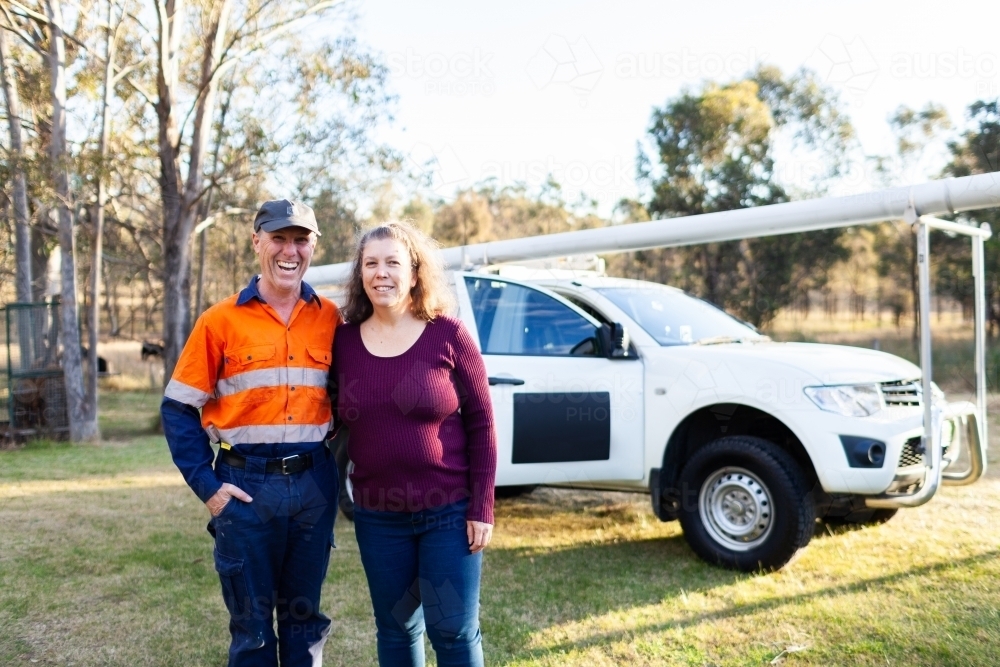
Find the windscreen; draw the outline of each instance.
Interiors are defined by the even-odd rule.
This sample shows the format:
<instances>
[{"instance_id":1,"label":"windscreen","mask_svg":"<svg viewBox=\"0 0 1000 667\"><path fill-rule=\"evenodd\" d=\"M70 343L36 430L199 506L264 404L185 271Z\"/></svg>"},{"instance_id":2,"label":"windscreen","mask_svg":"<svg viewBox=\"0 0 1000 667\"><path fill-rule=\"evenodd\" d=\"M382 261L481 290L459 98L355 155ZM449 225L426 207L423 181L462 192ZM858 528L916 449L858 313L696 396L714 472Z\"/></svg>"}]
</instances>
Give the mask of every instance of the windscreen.
<instances>
[{"instance_id":1,"label":"windscreen","mask_svg":"<svg viewBox=\"0 0 1000 667\"><path fill-rule=\"evenodd\" d=\"M627 314L659 343L664 346L683 345L706 341L728 339L740 340L744 339L757 340L766 339L750 327L705 301L665 287L651 284L649 286L596 288L598 292L610 300Z\"/></svg>"}]
</instances>

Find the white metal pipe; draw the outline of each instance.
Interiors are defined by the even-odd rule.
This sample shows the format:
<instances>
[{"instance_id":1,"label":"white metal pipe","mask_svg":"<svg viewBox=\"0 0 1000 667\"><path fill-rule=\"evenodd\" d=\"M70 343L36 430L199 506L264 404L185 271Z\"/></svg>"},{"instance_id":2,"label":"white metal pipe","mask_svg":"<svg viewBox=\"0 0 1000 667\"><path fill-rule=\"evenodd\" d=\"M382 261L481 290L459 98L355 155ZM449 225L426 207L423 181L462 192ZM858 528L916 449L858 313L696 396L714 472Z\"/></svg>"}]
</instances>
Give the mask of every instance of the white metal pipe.
<instances>
[{"instance_id":1,"label":"white metal pipe","mask_svg":"<svg viewBox=\"0 0 1000 667\"><path fill-rule=\"evenodd\" d=\"M962 211L1000 206L1000 172L934 181L914 186L894 188L855 195L799 201L677 218L492 242L445 249L441 252L447 268L456 268L582 254L622 252L657 247L671 247L866 224L901 218L911 204L917 215L951 214ZM343 281L347 277L348 263L310 267L304 279L313 284L329 284Z\"/></svg>"},{"instance_id":2,"label":"white metal pipe","mask_svg":"<svg viewBox=\"0 0 1000 667\"><path fill-rule=\"evenodd\" d=\"M894 497L890 496L870 497L865 499L867 507L884 508L915 507L926 503L934 496L941 482L942 474L942 453L937 441L933 426L932 358L930 322L930 263L929 226L918 220L917 229L917 259L918 263L920 348L919 352L921 371L924 434L922 440L924 450L923 455L926 470L923 484L917 492L911 495Z\"/></svg>"},{"instance_id":3,"label":"white metal pipe","mask_svg":"<svg viewBox=\"0 0 1000 667\"><path fill-rule=\"evenodd\" d=\"M985 256L984 247L985 237L980 236L972 238L972 254L975 296L974 321L976 384L976 390L977 420L980 433L980 443L984 449L987 445L987 375L985 322L987 314L986 309L985 286ZM989 224L983 223L982 227L989 231ZM987 457L983 456L984 467Z\"/></svg>"},{"instance_id":4,"label":"white metal pipe","mask_svg":"<svg viewBox=\"0 0 1000 667\"><path fill-rule=\"evenodd\" d=\"M981 226L977 226L949 221L944 220L931 216L920 216L920 222L934 229L975 237L989 238L993 235L989 226L986 222Z\"/></svg>"}]
</instances>

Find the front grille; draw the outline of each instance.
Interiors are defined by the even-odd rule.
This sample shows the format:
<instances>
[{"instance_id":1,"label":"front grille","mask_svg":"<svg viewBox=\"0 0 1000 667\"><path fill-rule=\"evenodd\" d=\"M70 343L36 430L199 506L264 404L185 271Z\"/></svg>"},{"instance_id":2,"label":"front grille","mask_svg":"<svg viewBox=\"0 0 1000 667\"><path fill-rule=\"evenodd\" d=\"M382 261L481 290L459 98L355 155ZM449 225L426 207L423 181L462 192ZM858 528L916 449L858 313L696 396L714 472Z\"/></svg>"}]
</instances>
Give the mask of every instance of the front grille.
<instances>
[{"instance_id":1,"label":"front grille","mask_svg":"<svg viewBox=\"0 0 1000 667\"><path fill-rule=\"evenodd\" d=\"M905 380L898 381L884 382L879 385L886 407L913 406L918 408L921 404L921 397L922 391L919 379L907 381Z\"/></svg>"},{"instance_id":2,"label":"front grille","mask_svg":"<svg viewBox=\"0 0 1000 667\"><path fill-rule=\"evenodd\" d=\"M898 466L899 468L923 464L923 452L924 450L921 437L917 436L907 440L902 449L899 460Z\"/></svg>"}]
</instances>

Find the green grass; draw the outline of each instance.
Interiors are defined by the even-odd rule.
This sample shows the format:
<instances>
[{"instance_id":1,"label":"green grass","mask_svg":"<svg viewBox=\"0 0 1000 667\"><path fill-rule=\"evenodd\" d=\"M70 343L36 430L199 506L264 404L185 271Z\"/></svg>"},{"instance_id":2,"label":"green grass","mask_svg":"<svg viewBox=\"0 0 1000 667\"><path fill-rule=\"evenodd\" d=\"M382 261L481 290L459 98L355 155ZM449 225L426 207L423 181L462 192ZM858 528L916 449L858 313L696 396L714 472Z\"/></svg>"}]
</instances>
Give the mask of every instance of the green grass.
<instances>
[{"instance_id":1,"label":"green grass","mask_svg":"<svg viewBox=\"0 0 1000 667\"><path fill-rule=\"evenodd\" d=\"M707 566L690 552L676 523L659 523L650 512L647 496L540 489L530 496L498 502L496 537L485 559L481 617L488 665L767 665L773 660L785 665L1000 665L1000 556L1000 477L990 477L973 486L945 488L928 506L902 512L886 526L836 531L820 524L818 534L797 559L778 573L748 575ZM157 404L144 394L104 394L105 426L114 435L98 446L34 443L20 450L0 452L0 664L151 665L225 665L227 619L212 562L206 511L173 471L163 438L145 432ZM323 608L336 622L324 656L326 665L374 665L374 626L352 526L341 518L336 526L337 544L323 592ZM129 423L140 432L128 437ZM990 425L1000 434L1000 419Z\"/></svg>"}]
</instances>

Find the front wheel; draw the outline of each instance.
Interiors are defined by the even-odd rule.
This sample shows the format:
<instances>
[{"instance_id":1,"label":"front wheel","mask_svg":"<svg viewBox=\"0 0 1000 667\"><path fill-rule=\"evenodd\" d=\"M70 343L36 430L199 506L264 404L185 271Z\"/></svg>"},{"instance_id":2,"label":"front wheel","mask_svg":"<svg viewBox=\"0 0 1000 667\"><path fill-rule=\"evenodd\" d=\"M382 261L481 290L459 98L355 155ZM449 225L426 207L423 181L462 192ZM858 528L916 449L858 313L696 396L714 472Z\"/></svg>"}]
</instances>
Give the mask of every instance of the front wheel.
<instances>
[{"instance_id":1,"label":"front wheel","mask_svg":"<svg viewBox=\"0 0 1000 667\"><path fill-rule=\"evenodd\" d=\"M718 439L696 452L685 465L680 476L682 499L679 517L687 542L698 555L708 562L748 572L779 569L791 559L798 550L808 544L814 529L816 510L805 475L789 454L769 441L749 436L731 436Z\"/></svg>"}]
</instances>

